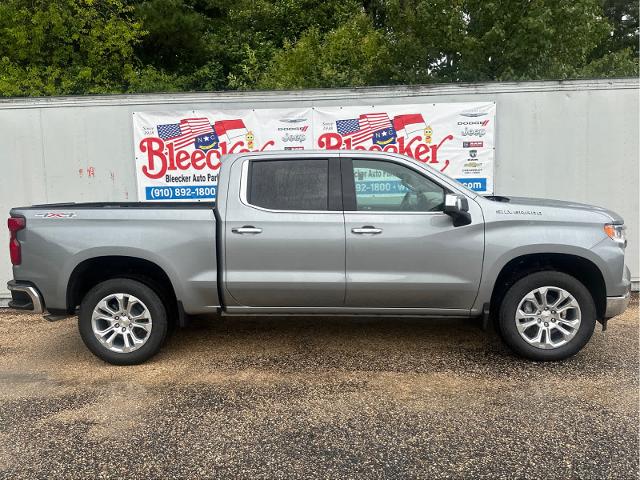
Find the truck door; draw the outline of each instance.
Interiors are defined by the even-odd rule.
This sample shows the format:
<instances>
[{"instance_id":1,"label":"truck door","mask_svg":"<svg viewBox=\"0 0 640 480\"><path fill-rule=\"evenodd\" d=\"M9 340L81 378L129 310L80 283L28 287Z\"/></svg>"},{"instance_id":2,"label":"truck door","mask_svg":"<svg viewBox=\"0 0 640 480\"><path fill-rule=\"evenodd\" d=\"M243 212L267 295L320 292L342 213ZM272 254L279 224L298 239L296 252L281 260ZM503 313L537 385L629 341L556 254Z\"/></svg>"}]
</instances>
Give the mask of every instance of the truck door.
<instances>
[{"instance_id":1,"label":"truck door","mask_svg":"<svg viewBox=\"0 0 640 480\"><path fill-rule=\"evenodd\" d=\"M354 156L349 159L342 159L346 241L346 274L347 278L346 307L371 308L406 308L429 309L435 313L460 309L461 314L471 308L479 288L484 248L484 225L480 207L473 201L469 201L472 220L470 225L454 227L451 217L443 213L445 189L422 170L400 160L370 158Z\"/></svg>"},{"instance_id":2,"label":"truck door","mask_svg":"<svg viewBox=\"0 0 640 480\"><path fill-rule=\"evenodd\" d=\"M229 306L230 311L246 306L278 309L321 307L344 307L345 285L345 235L341 193L340 159L326 155L303 154L298 158L267 157L241 159L241 178L231 175L227 203L226 219L224 223L225 247L225 283L227 291L238 304ZM240 195L234 183L239 180Z\"/></svg>"}]
</instances>

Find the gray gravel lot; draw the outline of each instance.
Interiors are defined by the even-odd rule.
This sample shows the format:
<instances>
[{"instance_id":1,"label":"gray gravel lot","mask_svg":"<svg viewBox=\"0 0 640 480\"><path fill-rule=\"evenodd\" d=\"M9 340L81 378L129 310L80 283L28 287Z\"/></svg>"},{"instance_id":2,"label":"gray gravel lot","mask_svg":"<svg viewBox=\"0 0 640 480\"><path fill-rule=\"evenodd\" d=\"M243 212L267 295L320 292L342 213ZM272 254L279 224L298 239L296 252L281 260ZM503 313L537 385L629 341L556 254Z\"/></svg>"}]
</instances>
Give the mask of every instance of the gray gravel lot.
<instances>
[{"instance_id":1,"label":"gray gravel lot","mask_svg":"<svg viewBox=\"0 0 640 480\"><path fill-rule=\"evenodd\" d=\"M332 478L639 478L639 342L638 302L635 296L632 310L612 322L604 335L599 327L588 347L575 358L555 365L530 363L512 356L494 335L484 334L473 321L399 319L291 318L252 318L199 321L176 333L157 357L143 366L113 367L92 356L81 342L74 319L49 324L39 316L0 311L0 478L115 477Z\"/></svg>"}]
</instances>

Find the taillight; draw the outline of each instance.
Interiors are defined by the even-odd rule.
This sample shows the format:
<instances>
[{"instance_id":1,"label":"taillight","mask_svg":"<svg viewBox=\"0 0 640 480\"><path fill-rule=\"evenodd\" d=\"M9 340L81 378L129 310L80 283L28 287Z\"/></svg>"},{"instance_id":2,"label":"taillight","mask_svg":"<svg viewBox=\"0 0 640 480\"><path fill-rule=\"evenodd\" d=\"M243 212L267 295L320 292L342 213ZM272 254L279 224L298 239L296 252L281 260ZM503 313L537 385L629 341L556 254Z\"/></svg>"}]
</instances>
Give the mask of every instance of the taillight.
<instances>
[{"instance_id":1,"label":"taillight","mask_svg":"<svg viewBox=\"0 0 640 480\"><path fill-rule=\"evenodd\" d=\"M17 232L25 228L26 226L26 219L19 217L10 217L7 222L10 234L10 241L9 245L11 261L13 265L19 265L21 262L21 245L17 238Z\"/></svg>"}]
</instances>

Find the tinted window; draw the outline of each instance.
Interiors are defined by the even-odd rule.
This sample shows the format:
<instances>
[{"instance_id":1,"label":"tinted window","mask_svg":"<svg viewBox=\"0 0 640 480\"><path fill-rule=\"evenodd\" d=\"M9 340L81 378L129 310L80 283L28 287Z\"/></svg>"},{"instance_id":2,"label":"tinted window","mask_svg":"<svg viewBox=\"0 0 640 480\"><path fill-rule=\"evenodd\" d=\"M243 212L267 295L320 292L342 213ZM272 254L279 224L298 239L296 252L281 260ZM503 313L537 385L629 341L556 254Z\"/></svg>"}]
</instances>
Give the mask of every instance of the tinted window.
<instances>
[{"instance_id":1,"label":"tinted window","mask_svg":"<svg viewBox=\"0 0 640 480\"><path fill-rule=\"evenodd\" d=\"M360 211L395 211L430 212L443 210L445 193L444 189L424 176L411 169L397 163L374 160L357 160L353 159L353 170L356 194L356 208Z\"/></svg>"},{"instance_id":2,"label":"tinted window","mask_svg":"<svg viewBox=\"0 0 640 480\"><path fill-rule=\"evenodd\" d=\"M291 160L257 161L251 162L250 166L248 200L252 205L275 210L328 210L328 160L310 160Z\"/></svg>"}]
</instances>

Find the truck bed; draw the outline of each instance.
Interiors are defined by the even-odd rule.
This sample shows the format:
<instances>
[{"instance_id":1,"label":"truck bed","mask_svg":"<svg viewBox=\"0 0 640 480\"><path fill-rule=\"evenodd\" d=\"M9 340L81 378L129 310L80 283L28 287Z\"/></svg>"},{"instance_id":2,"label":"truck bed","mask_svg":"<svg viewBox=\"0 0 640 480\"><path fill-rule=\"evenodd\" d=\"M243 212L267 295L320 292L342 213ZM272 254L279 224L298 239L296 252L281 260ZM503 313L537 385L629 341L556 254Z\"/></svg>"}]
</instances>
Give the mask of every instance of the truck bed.
<instances>
[{"instance_id":1,"label":"truck bed","mask_svg":"<svg viewBox=\"0 0 640 480\"><path fill-rule=\"evenodd\" d=\"M36 287L43 297L48 311L68 311L75 308L72 291L83 286L74 284L74 279L81 271L89 269L107 271L112 264L127 265L133 274L140 271L142 263L152 269L161 269L170 281L187 314L215 313L221 304L218 298L216 220L215 204L211 202L144 203L140 202L101 202L97 203L61 203L36 205L11 209L11 215L25 218L27 227L17 233L22 249L22 263L13 267L14 280L27 281Z\"/></svg>"}]
</instances>

